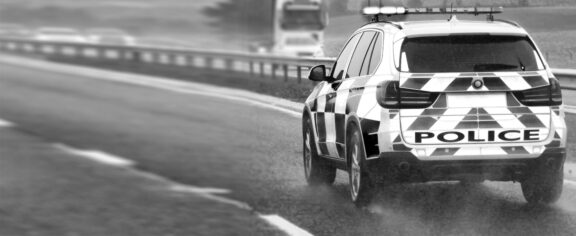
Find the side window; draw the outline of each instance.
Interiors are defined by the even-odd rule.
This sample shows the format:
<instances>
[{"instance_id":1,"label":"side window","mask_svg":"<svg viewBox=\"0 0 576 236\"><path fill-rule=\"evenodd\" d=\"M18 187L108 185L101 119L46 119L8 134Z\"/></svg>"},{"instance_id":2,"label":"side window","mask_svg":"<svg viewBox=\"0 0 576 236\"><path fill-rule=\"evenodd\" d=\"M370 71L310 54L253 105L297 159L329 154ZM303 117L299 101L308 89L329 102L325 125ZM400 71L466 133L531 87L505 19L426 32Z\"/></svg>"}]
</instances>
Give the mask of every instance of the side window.
<instances>
[{"instance_id":1,"label":"side window","mask_svg":"<svg viewBox=\"0 0 576 236\"><path fill-rule=\"evenodd\" d=\"M339 80L343 78L344 76L344 71L346 67L346 64L358 41L361 35L362 34L356 34L350 39L342 51L337 60L333 68L331 77L335 79L335 80Z\"/></svg>"},{"instance_id":2,"label":"side window","mask_svg":"<svg viewBox=\"0 0 576 236\"><path fill-rule=\"evenodd\" d=\"M363 71L365 70L364 67L368 69L366 74L370 74L374 73L380 63L382 59L383 49L383 39L382 34L379 33L376 37L372 52L370 53L372 54L368 60L367 64L366 65L366 61L363 67Z\"/></svg>"},{"instance_id":3,"label":"side window","mask_svg":"<svg viewBox=\"0 0 576 236\"><path fill-rule=\"evenodd\" d=\"M369 31L363 33L351 59L350 64L348 68L346 78L360 76L361 74L362 67L364 63L372 44L377 32Z\"/></svg>"}]
</instances>

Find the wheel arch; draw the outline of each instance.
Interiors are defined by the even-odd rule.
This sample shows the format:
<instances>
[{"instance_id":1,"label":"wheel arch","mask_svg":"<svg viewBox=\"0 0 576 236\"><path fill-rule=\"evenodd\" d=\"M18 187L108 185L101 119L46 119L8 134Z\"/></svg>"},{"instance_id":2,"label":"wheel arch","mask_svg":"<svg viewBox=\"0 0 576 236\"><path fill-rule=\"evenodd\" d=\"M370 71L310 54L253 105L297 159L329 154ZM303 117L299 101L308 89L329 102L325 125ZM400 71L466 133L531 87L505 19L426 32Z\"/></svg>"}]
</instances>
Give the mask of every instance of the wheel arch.
<instances>
[{"instance_id":1,"label":"wheel arch","mask_svg":"<svg viewBox=\"0 0 576 236\"><path fill-rule=\"evenodd\" d=\"M345 131L345 146L344 144L345 149L345 153L346 165L349 166L351 162L350 161L347 154L348 154L348 140L349 140L353 130L358 129L361 133L360 137L363 145L364 153L366 153L366 148L364 140L365 132L362 128L361 122L359 118L354 114L350 114L346 122Z\"/></svg>"}]
</instances>

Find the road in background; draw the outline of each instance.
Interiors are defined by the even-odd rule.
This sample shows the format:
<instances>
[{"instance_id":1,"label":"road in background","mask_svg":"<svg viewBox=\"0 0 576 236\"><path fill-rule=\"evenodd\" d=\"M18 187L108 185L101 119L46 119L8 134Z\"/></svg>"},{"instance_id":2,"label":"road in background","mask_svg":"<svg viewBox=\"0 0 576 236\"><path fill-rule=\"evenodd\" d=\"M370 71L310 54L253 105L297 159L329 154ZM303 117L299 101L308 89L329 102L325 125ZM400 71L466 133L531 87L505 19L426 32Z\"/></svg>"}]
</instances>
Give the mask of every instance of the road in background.
<instances>
[{"instance_id":1,"label":"road in background","mask_svg":"<svg viewBox=\"0 0 576 236\"><path fill-rule=\"evenodd\" d=\"M532 208L525 205L518 183L489 183L477 186L465 186L455 183L409 184L385 189L368 211L357 210L349 200L346 175L340 173L334 187L312 188L306 186L301 168L301 148L300 119L280 112L233 101L199 95L181 94L156 89L49 72L14 66L0 65L0 117L18 125L16 129L51 143L61 143L81 149L99 150L133 160L139 170L157 174L178 182L196 186L229 189L227 197L247 203L257 211L266 214L279 214L299 226L317 235L573 235L576 230L576 189L567 184L561 201L556 206ZM116 175L102 175L88 171L80 171L67 178L72 182L82 182L71 177L77 175L93 179L89 186L95 189L107 187L109 182L118 181L127 192L139 187L139 180L128 180ZM143 229L179 216L171 212L178 208L168 203L157 212L145 212L150 206L145 202L133 201L119 197L120 203L134 207L134 211L153 215ZM89 211L85 217L106 218L105 211ZM121 233L121 228L113 227L110 222L100 221L101 227ZM190 201L190 208L205 209L211 206ZM19 210L2 207L2 215L14 215ZM49 205L39 204L36 210L47 212L53 210ZM63 161L47 168L64 169L67 162ZM25 187L34 188L34 179L20 183ZM42 224L30 224L39 232L46 230ZM200 224L191 213L190 225ZM129 218L117 225L134 223ZM152 193L142 192L141 196L146 198ZM73 161L68 168L76 169ZM238 233L231 227L229 234ZM53 187L69 188L64 184Z\"/></svg>"}]
</instances>

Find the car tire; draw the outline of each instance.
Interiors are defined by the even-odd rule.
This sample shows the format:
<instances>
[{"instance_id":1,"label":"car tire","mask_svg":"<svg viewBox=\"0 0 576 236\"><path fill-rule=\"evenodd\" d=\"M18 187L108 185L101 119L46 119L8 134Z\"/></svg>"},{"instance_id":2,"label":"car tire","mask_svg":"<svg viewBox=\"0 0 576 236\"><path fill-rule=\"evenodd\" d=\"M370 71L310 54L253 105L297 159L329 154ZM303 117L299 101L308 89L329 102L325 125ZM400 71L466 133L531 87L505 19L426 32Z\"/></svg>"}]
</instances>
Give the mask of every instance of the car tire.
<instances>
[{"instance_id":1,"label":"car tire","mask_svg":"<svg viewBox=\"0 0 576 236\"><path fill-rule=\"evenodd\" d=\"M560 197L562 193L563 187L563 166L552 170L548 169L542 169L536 172L525 180L521 182L522 191L525 198L529 204L551 204L556 202Z\"/></svg>"},{"instance_id":2,"label":"car tire","mask_svg":"<svg viewBox=\"0 0 576 236\"><path fill-rule=\"evenodd\" d=\"M360 208L365 207L370 204L375 194L375 185L370 176L365 169L365 164L366 158L363 141L359 129L353 129L348 138L346 152L349 163L349 167L348 171L349 175L349 188L352 200L355 205Z\"/></svg>"},{"instance_id":3,"label":"car tire","mask_svg":"<svg viewBox=\"0 0 576 236\"><path fill-rule=\"evenodd\" d=\"M316 147L312 126L312 122L308 116L306 116L303 123L303 156L304 172L307 183L312 186L323 185L330 185L334 183L336 175L336 168L332 166L325 160L320 157L317 152Z\"/></svg>"}]
</instances>

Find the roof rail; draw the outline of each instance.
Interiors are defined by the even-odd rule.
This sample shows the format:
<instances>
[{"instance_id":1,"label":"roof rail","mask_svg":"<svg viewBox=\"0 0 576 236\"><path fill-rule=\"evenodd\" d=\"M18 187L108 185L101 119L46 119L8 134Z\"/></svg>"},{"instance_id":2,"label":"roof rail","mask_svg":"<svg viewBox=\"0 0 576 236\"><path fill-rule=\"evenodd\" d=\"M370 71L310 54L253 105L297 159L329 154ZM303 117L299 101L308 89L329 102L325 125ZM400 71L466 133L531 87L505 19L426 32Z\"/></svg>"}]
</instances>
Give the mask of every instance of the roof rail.
<instances>
[{"instance_id":1,"label":"roof rail","mask_svg":"<svg viewBox=\"0 0 576 236\"><path fill-rule=\"evenodd\" d=\"M501 22L509 24L515 26L519 28L521 28L521 25L518 23L514 21L503 19L493 19L493 21Z\"/></svg>"},{"instance_id":2,"label":"roof rail","mask_svg":"<svg viewBox=\"0 0 576 236\"><path fill-rule=\"evenodd\" d=\"M367 25L377 23L381 23L390 24L390 25L395 27L401 30L403 29L402 25L398 24L397 22L382 20L377 16L374 16L369 22L364 25Z\"/></svg>"}]
</instances>

